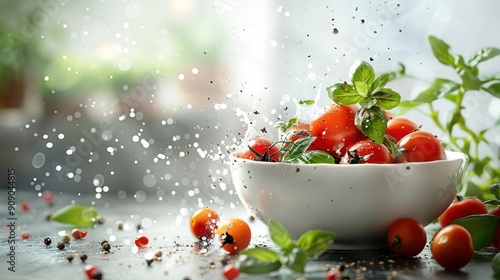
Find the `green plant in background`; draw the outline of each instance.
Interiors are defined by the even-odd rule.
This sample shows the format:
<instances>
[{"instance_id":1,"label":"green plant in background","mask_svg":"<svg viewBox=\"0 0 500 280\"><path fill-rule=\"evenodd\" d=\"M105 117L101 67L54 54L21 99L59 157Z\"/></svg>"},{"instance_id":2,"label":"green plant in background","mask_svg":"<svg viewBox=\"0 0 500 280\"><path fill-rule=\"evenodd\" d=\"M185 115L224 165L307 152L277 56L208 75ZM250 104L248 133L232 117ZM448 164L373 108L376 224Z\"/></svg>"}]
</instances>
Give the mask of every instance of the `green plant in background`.
<instances>
[{"instance_id":1,"label":"green plant in background","mask_svg":"<svg viewBox=\"0 0 500 280\"><path fill-rule=\"evenodd\" d=\"M463 113L467 109L464 104L464 97L478 91L483 91L490 94L495 98L500 98L500 73L483 77L479 74L478 65L500 55L500 49L492 47L481 48L467 60L461 55L452 53L450 46L442 40L433 36L429 36L429 42L435 57L441 63L453 69L459 78L458 81L437 77L431 82L429 87L417 95L413 100L403 101L398 105L404 108L402 112L423 105L428 106L428 115L440 131L448 137L443 144L449 149L462 152L468 155L470 161L467 185L460 191L465 195L476 195L486 199L491 196L488 186L496 182L500 182L500 168L498 164L500 157L498 150L489 155L482 155L480 150L490 145L488 132L500 125L500 120L496 120L492 126L481 130L476 130L472 124L468 123ZM442 113L435 106L435 102L439 100L447 100L452 104L453 108L449 118L442 120ZM401 70L392 74L392 78L408 77L403 64Z\"/></svg>"}]
</instances>

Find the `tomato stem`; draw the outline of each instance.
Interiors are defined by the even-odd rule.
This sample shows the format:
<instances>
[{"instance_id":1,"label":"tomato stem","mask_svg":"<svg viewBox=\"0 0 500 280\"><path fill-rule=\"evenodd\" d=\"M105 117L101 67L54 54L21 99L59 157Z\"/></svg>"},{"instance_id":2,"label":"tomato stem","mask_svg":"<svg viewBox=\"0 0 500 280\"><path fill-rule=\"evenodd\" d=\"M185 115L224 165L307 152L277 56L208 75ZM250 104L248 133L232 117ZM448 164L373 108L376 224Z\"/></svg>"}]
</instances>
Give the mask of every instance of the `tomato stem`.
<instances>
[{"instance_id":1,"label":"tomato stem","mask_svg":"<svg viewBox=\"0 0 500 280\"><path fill-rule=\"evenodd\" d=\"M402 239L399 235L395 235L397 236L394 236L393 241L391 245L391 247L395 249L399 249L401 247Z\"/></svg>"}]
</instances>

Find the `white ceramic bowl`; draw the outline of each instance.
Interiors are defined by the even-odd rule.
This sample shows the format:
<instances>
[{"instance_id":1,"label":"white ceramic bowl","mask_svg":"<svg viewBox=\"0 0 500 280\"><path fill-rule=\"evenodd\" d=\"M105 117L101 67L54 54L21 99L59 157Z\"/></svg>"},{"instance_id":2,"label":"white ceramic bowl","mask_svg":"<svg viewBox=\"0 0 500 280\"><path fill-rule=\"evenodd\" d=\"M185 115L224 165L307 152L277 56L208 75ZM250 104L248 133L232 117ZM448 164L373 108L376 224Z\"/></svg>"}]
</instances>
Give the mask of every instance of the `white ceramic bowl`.
<instances>
[{"instance_id":1,"label":"white ceramic bowl","mask_svg":"<svg viewBox=\"0 0 500 280\"><path fill-rule=\"evenodd\" d=\"M293 238L297 238L307 230L320 229L336 232L336 237L333 248L340 249L366 249L386 246L386 232L391 223L400 218L407 217L415 219L425 226L435 220L449 205L456 195L468 162L467 155L460 153L447 151L447 160L419 163L338 165L320 164L312 165L260 162L231 157L230 164L233 183L239 197L247 209L257 218L265 222L272 218L284 225L290 232Z\"/></svg>"}]
</instances>

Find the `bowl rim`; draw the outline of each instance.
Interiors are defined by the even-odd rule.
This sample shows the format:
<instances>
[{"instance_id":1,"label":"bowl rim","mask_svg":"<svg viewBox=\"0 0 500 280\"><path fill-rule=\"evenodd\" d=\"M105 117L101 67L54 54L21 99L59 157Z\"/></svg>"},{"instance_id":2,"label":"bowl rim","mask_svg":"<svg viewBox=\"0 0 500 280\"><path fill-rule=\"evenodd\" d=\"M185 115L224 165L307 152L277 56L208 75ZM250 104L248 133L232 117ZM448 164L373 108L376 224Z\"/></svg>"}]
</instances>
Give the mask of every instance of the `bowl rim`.
<instances>
[{"instance_id":1,"label":"bowl rim","mask_svg":"<svg viewBox=\"0 0 500 280\"><path fill-rule=\"evenodd\" d=\"M415 162L393 163L379 163L357 164L342 164L320 163L311 164L297 163L270 162L262 161L258 161L237 157L234 152L230 154L228 160L230 165L234 162L259 165L270 165L291 166L295 167L299 166L303 167L308 166L318 167L331 166L335 166L343 168L360 168L370 166L385 166L390 167L406 165L414 166L423 165L429 165L449 162L458 161L456 160L468 162L469 159L466 153L455 151L445 150L446 158L447 159L422 162Z\"/></svg>"}]
</instances>

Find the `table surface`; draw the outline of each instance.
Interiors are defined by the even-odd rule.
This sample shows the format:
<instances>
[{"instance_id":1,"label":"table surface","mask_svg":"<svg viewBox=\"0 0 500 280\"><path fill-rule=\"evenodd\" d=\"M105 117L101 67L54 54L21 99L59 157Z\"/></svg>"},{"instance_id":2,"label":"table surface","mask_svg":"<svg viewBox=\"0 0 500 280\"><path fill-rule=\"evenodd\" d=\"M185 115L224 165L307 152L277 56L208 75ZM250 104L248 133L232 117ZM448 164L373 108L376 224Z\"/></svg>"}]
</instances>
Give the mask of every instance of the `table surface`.
<instances>
[{"instance_id":1,"label":"table surface","mask_svg":"<svg viewBox=\"0 0 500 280\"><path fill-rule=\"evenodd\" d=\"M0 237L0 279L86 279L84 271L85 264L93 264L101 269L105 279L224 279L222 272L223 263L231 258L220 249L212 248L207 251L197 251L196 239L189 230L189 217L196 210L191 207L179 207L178 203L159 201L146 201L139 203L132 199L123 199L113 198L101 200L65 194L57 196L53 206L46 205L34 192L18 192L15 197L18 204L23 201L30 205L29 212L16 212L15 273L8 270L11 266L8 262L10 249L8 241L9 231L7 227L7 206L5 201L0 202L0 218L3 224ZM423 252L414 258L396 257L386 250L348 251L328 251L307 265L305 275L296 274L286 269L263 276L240 275L239 279L325 279L327 268L347 264L347 274L353 279L417 279L494 279L490 261L497 252L489 248L477 252L471 262L459 272L447 272L437 265L426 246ZM45 215L71 203L89 205L93 203L100 214L104 215L105 221L90 230L84 239L71 241L64 250L59 250L56 245L64 232L69 233L75 227L46 220ZM239 217L247 220L252 230L252 239L251 246L267 244L272 246L267 235L267 228L263 222L251 219L249 215L241 205L222 209L221 218ZM151 239L148 248L137 250L133 240L142 233ZM163 251L162 261L155 261L148 266L144 256L159 249ZM103 240L109 240L112 246L111 253L103 254L100 243ZM42 242L46 236L52 238L52 244L48 247ZM123 221L126 227L120 231L116 225L116 221ZM84 264L77 256L84 252L88 257ZM23 232L27 232L31 235L28 240L20 240ZM436 227L431 225L426 228L430 237ZM71 253L77 257L71 262L66 259ZM137 224L142 224L142 229L138 231Z\"/></svg>"}]
</instances>

